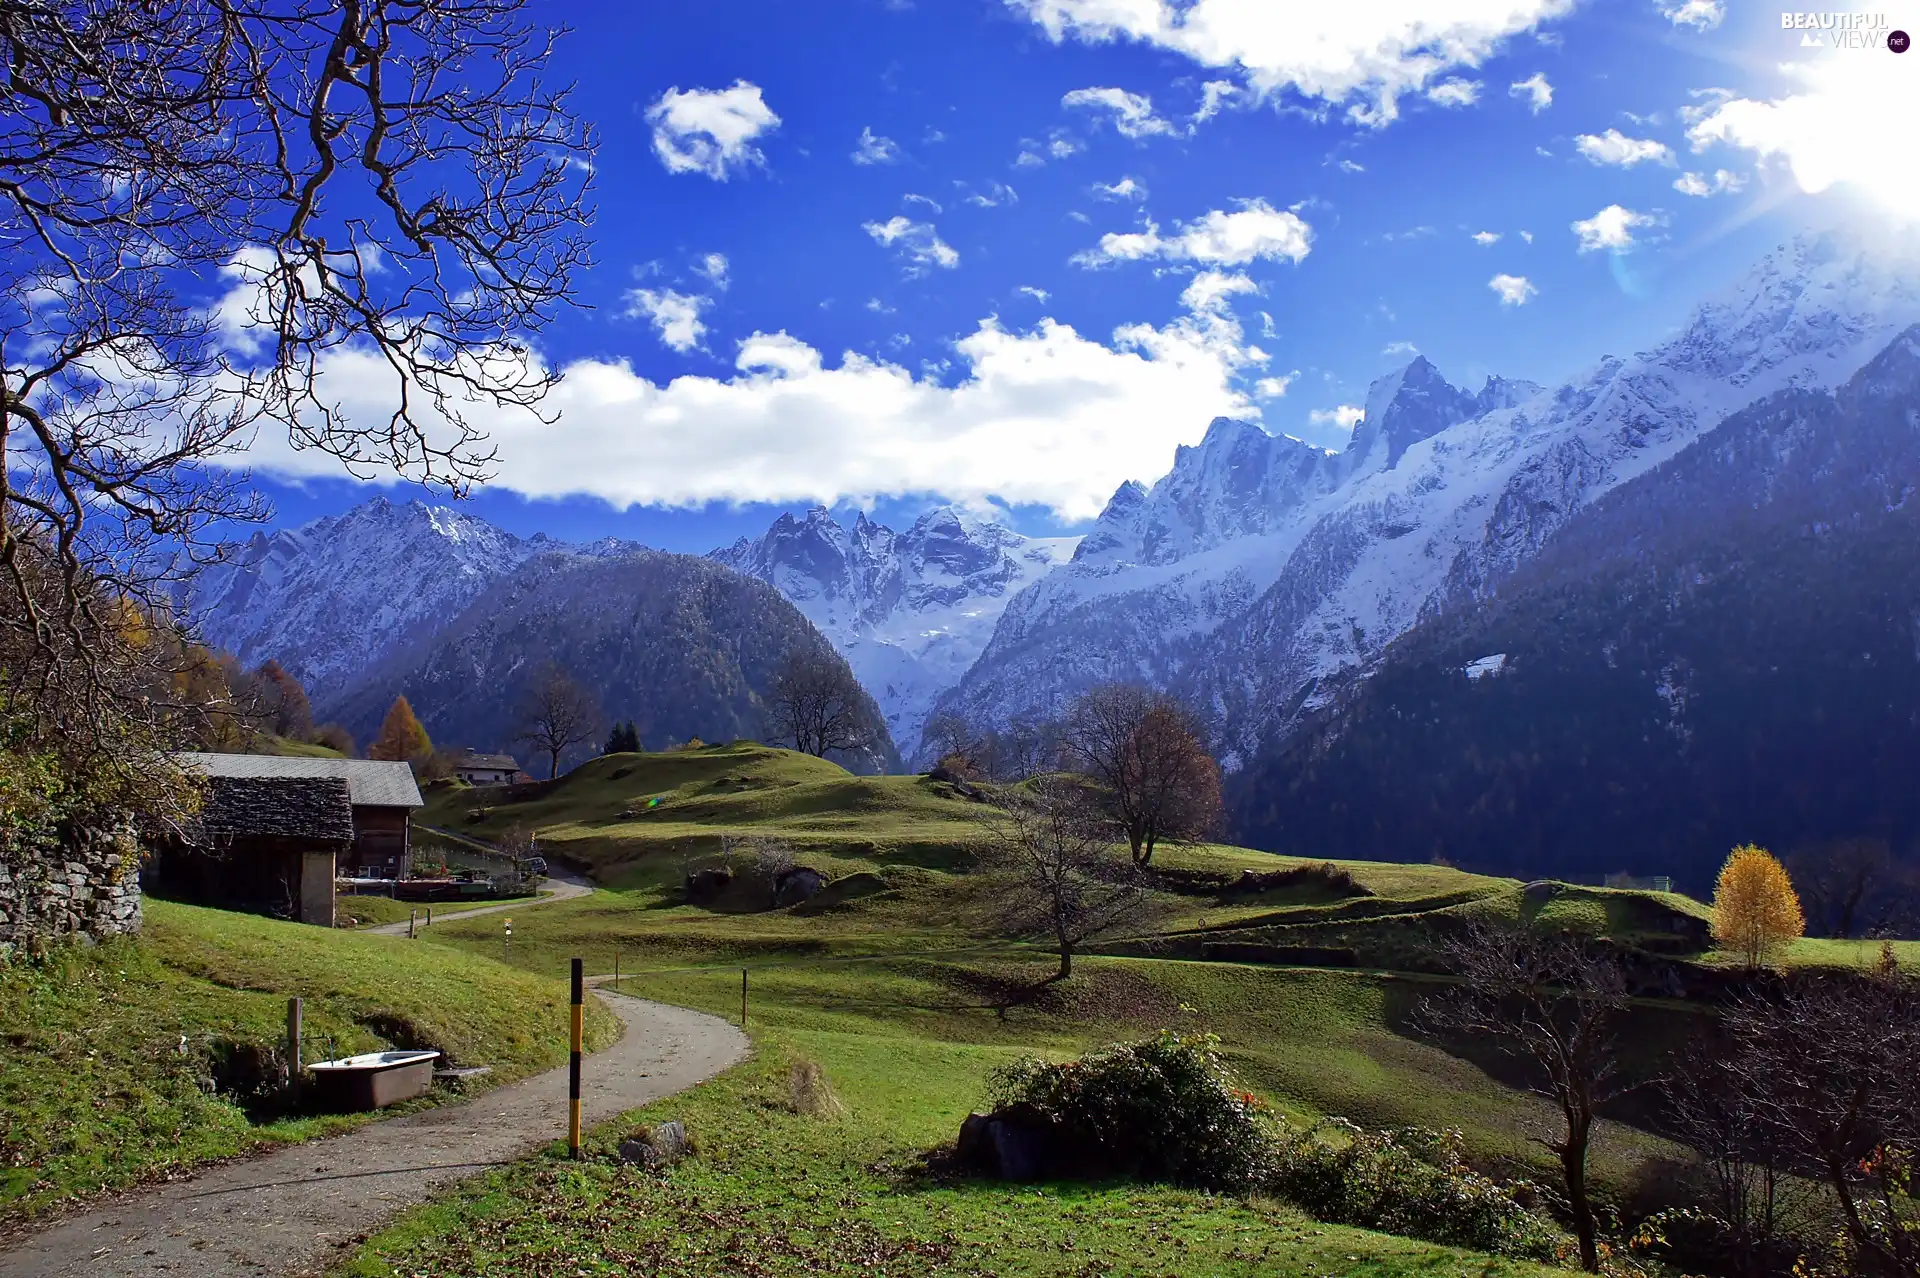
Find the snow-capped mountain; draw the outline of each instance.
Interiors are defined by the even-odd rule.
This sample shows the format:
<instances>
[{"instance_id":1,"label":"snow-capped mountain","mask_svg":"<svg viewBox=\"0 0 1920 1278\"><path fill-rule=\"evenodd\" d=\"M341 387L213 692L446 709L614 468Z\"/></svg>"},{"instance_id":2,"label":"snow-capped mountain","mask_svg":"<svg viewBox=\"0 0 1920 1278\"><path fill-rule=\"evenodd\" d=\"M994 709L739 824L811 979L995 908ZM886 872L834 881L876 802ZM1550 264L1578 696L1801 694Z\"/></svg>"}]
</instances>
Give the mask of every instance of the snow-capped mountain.
<instances>
[{"instance_id":1,"label":"snow-capped mountain","mask_svg":"<svg viewBox=\"0 0 1920 1278\"><path fill-rule=\"evenodd\" d=\"M494 582L540 551L561 546L547 537L520 538L473 516L415 500L402 505L377 496L356 508L293 529L257 534L229 561L209 569L195 582L188 609L206 643L234 654L249 666L275 658L322 700L411 640L447 622Z\"/></svg>"},{"instance_id":2,"label":"snow-capped mountain","mask_svg":"<svg viewBox=\"0 0 1920 1278\"><path fill-rule=\"evenodd\" d=\"M1079 538L1029 538L957 508L941 507L924 514L902 533L858 515L848 527L818 506L801 519L783 514L760 539L744 538L712 555L715 560L774 586L828 637L883 709L895 741L907 755L915 749L934 698L957 683L983 650L1008 600L1073 554Z\"/></svg>"},{"instance_id":3,"label":"snow-capped mountain","mask_svg":"<svg viewBox=\"0 0 1920 1278\"><path fill-rule=\"evenodd\" d=\"M1664 461L1752 401L1786 387L1828 388L1843 382L1920 313L1920 273L1822 237L1798 240L1771 254L1739 285L1699 308L1679 335L1631 359L1604 358L1587 374L1555 390L1493 379L1477 395L1452 387L1422 358L1374 384L1349 449L1334 455L1236 421L1216 421L1199 447L1179 450L1172 471L1149 490L1130 484L1118 491L1077 554L1010 602L979 661L939 704L985 723L1054 710L1095 681L1136 678L1175 688L1211 710L1227 742L1229 763L1290 725L1330 675L1368 666L1389 642L1448 601L1485 595L1540 548L1577 509Z\"/></svg>"}]
</instances>

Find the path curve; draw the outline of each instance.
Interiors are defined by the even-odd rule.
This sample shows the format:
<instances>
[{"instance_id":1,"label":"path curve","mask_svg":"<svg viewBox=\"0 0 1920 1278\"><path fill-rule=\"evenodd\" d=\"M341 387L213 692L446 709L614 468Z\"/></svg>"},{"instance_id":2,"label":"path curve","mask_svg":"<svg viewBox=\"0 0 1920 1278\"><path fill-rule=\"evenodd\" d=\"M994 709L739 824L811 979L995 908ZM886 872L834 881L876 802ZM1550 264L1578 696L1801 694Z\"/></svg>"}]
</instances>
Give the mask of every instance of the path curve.
<instances>
[{"instance_id":1,"label":"path curve","mask_svg":"<svg viewBox=\"0 0 1920 1278\"><path fill-rule=\"evenodd\" d=\"M510 1162L566 1135L567 1068L561 1067L465 1101L362 1127L337 1137L285 1147L263 1156L214 1167L189 1179L129 1194L0 1247L0 1273L9 1278L248 1278L315 1273L402 1208L420 1203L490 1166ZM708 1079L746 1057L748 1040L735 1025L708 1015L600 990L596 993L627 1026L623 1039L584 1061L583 1108L588 1123L602 1121Z\"/></svg>"},{"instance_id":2,"label":"path curve","mask_svg":"<svg viewBox=\"0 0 1920 1278\"><path fill-rule=\"evenodd\" d=\"M547 876L548 884L537 900L490 905L435 915L431 922L436 925L479 916L540 907L559 901L578 898L593 893L596 889L590 880L570 872L549 870ZM382 935L405 936L411 924L403 921L357 929L358 932ZM427 924L423 921L418 926L423 929Z\"/></svg>"}]
</instances>

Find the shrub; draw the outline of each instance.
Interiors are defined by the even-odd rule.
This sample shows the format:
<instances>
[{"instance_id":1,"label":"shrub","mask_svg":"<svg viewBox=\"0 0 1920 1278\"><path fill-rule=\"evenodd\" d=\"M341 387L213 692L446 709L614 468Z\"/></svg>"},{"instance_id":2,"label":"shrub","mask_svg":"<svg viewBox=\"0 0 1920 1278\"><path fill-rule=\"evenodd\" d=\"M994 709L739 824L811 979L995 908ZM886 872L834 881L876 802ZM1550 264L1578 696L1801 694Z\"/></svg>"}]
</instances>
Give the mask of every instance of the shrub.
<instances>
[{"instance_id":1,"label":"shrub","mask_svg":"<svg viewBox=\"0 0 1920 1278\"><path fill-rule=\"evenodd\" d=\"M1466 1166L1460 1132L1413 1128L1370 1132L1336 1117L1305 1131L1289 1132L1280 1138L1267 1187L1323 1220L1520 1258L1551 1259L1559 1253L1562 1237L1548 1219L1521 1204L1527 1185L1504 1186Z\"/></svg>"},{"instance_id":2,"label":"shrub","mask_svg":"<svg viewBox=\"0 0 1920 1278\"><path fill-rule=\"evenodd\" d=\"M831 1119L843 1117L848 1111L845 1104L837 1094L816 1062L805 1058L796 1058L792 1064L789 1073L789 1099L794 1112L806 1116Z\"/></svg>"},{"instance_id":3,"label":"shrub","mask_svg":"<svg viewBox=\"0 0 1920 1278\"><path fill-rule=\"evenodd\" d=\"M1156 1039L1111 1047L1062 1064L1027 1057L996 1070L992 1082L997 1104L1030 1106L1059 1130L1072 1159L1100 1172L1216 1189L1249 1190L1257 1186L1268 1167L1273 1125L1259 1099L1242 1089L1221 1056L1215 1036L1188 1037L1166 1030Z\"/></svg>"}]
</instances>

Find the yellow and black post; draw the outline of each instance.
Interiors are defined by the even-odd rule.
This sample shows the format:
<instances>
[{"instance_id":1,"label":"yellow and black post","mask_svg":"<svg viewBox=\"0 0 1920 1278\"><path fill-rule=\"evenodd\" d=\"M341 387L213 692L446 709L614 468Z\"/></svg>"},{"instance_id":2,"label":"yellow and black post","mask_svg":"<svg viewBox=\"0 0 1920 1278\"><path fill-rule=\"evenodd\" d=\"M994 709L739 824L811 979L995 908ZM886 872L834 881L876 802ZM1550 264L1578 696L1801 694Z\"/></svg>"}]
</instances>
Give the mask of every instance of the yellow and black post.
<instances>
[{"instance_id":1,"label":"yellow and black post","mask_svg":"<svg viewBox=\"0 0 1920 1278\"><path fill-rule=\"evenodd\" d=\"M581 1128L582 1124L581 1083L583 1044L584 985L583 959L573 958L571 966L571 1027L569 1082L569 1147L571 1156L577 1160L581 1155Z\"/></svg>"}]
</instances>

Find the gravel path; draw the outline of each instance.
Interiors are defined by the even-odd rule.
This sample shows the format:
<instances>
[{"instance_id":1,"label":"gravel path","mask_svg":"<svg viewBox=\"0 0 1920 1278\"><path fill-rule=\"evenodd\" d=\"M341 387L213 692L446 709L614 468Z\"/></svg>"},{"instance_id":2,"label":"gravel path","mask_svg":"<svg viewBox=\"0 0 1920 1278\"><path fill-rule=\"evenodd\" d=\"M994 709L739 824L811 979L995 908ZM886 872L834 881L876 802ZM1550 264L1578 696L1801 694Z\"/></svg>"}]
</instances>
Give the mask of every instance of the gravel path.
<instances>
[{"instance_id":1,"label":"gravel path","mask_svg":"<svg viewBox=\"0 0 1920 1278\"><path fill-rule=\"evenodd\" d=\"M282 1148L264 1156L215 1167L193 1178L130 1194L0 1248L0 1275L10 1278L149 1276L176 1278L248 1278L315 1273L402 1208L411 1206L490 1166L513 1161L565 1135L567 1072L565 1066L462 1102L363 1127L338 1137ZM582 1108L591 1124L701 1082L744 1058L748 1041L738 1028L709 1015L604 992L596 993L628 1027L620 1042L585 1059Z\"/></svg>"}]
</instances>

